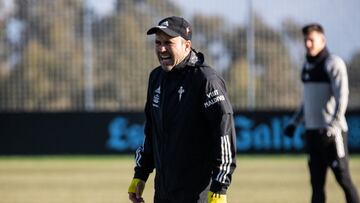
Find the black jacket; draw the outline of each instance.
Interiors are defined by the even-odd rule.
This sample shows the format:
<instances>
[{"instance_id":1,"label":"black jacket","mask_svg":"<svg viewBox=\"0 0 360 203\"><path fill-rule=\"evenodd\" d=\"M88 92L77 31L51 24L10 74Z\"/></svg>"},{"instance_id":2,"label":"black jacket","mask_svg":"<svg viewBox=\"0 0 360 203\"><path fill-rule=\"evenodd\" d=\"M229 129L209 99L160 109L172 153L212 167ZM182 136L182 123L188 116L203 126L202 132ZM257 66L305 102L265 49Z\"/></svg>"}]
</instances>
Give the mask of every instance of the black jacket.
<instances>
[{"instance_id":1,"label":"black jacket","mask_svg":"<svg viewBox=\"0 0 360 203\"><path fill-rule=\"evenodd\" d=\"M214 70L204 63L203 54L192 51L182 64L178 65L168 72L163 71L161 67L157 67L150 74L145 112L146 116L144 144L136 151L136 158L135 177L146 181L152 170L156 168L155 187L156 195L164 198L195 197L209 185L212 178L211 191L224 194L231 181L231 177L236 165L236 140L233 117L233 111L227 95L224 81Z\"/></svg>"}]
</instances>

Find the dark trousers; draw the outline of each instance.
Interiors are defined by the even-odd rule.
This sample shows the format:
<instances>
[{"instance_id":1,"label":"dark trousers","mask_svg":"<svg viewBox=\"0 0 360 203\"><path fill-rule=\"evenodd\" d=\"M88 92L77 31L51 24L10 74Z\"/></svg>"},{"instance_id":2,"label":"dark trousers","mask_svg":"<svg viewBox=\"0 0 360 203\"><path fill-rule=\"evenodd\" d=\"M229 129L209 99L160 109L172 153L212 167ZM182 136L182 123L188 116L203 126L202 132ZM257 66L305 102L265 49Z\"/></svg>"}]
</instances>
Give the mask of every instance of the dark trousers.
<instances>
[{"instance_id":1,"label":"dark trousers","mask_svg":"<svg viewBox=\"0 0 360 203\"><path fill-rule=\"evenodd\" d=\"M330 167L338 183L344 191L347 203L360 203L358 194L356 188L352 182L350 175L349 168L348 158L347 137L347 133L342 133L342 135L337 138L334 136L327 137L326 130L306 130L306 145L309 156L308 164L310 173L310 177L312 189L312 194L311 203L325 203L325 190L324 190L328 166Z\"/></svg>"},{"instance_id":2,"label":"dark trousers","mask_svg":"<svg viewBox=\"0 0 360 203\"><path fill-rule=\"evenodd\" d=\"M207 198L205 199L199 200L201 199L196 200L192 199L186 199L174 200L163 198L154 197L154 203L207 203Z\"/></svg>"},{"instance_id":3,"label":"dark trousers","mask_svg":"<svg viewBox=\"0 0 360 203\"><path fill-rule=\"evenodd\" d=\"M154 202L155 203L207 203L208 201L207 195L210 188L210 183L201 193L192 198L183 196L183 195L176 197L164 198L160 197L155 191Z\"/></svg>"}]
</instances>

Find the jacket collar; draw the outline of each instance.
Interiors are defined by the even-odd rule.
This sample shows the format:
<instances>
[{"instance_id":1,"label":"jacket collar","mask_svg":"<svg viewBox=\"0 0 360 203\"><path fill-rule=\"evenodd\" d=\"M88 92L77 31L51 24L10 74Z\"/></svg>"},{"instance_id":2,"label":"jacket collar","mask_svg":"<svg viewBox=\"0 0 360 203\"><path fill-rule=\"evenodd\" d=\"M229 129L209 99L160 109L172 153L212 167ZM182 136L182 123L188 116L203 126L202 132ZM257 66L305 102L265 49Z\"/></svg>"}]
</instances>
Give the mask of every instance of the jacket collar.
<instances>
[{"instance_id":1,"label":"jacket collar","mask_svg":"<svg viewBox=\"0 0 360 203\"><path fill-rule=\"evenodd\" d=\"M175 70L173 71L181 70L187 67L187 66L191 66L202 65L204 62L204 55L200 52L196 52L195 49L192 49L190 53L185 57L183 61L174 67L172 71Z\"/></svg>"},{"instance_id":2,"label":"jacket collar","mask_svg":"<svg viewBox=\"0 0 360 203\"><path fill-rule=\"evenodd\" d=\"M308 63L315 64L316 64L322 61L328 57L329 56L329 52L326 46L322 51L319 52L316 56L312 56L306 55L306 59Z\"/></svg>"}]
</instances>

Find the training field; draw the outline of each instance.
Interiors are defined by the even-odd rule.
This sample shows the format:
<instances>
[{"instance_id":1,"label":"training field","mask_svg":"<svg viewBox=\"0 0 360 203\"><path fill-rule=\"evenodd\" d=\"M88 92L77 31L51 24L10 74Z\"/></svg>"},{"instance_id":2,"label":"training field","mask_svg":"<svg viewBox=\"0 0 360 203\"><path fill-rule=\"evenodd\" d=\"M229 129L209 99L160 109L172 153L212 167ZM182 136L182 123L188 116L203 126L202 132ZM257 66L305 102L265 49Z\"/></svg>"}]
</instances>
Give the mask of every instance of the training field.
<instances>
[{"instance_id":1,"label":"training field","mask_svg":"<svg viewBox=\"0 0 360 203\"><path fill-rule=\"evenodd\" d=\"M41 156L39 157L0 157L0 202L5 203L119 203L129 202L127 198L127 188L132 176L133 161L131 156ZM238 167L233 177L233 182L228 192L228 203L304 203L309 202L310 190L305 155L273 155L269 156L259 155L240 155L238 159ZM328 203L344 203L343 195L331 172L326 185ZM360 187L360 155L352 155L350 161L350 167L353 179L358 188ZM152 183L153 175L151 175L145 189L144 196L146 202L152 202L153 187Z\"/></svg>"}]
</instances>

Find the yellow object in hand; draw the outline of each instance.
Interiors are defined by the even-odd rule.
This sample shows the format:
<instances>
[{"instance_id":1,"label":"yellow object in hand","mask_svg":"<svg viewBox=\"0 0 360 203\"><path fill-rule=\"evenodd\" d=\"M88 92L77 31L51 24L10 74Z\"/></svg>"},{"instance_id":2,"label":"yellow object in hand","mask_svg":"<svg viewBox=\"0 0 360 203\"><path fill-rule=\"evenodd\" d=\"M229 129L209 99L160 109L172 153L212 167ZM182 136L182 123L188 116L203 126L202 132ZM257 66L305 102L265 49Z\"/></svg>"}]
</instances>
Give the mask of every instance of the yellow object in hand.
<instances>
[{"instance_id":1,"label":"yellow object in hand","mask_svg":"<svg viewBox=\"0 0 360 203\"><path fill-rule=\"evenodd\" d=\"M140 179L134 178L131 183L128 189L129 197L130 200L134 203L139 203L144 202L143 197L142 199L142 194L144 190L145 186L145 182L144 181Z\"/></svg>"},{"instance_id":2,"label":"yellow object in hand","mask_svg":"<svg viewBox=\"0 0 360 203\"><path fill-rule=\"evenodd\" d=\"M136 193L136 188L138 185L141 180L142 182L142 180L134 178L131 183L128 189L128 192L131 193Z\"/></svg>"},{"instance_id":3,"label":"yellow object in hand","mask_svg":"<svg viewBox=\"0 0 360 203\"><path fill-rule=\"evenodd\" d=\"M208 193L208 203L227 203L227 199L225 194L222 194L214 193L210 191Z\"/></svg>"}]
</instances>

